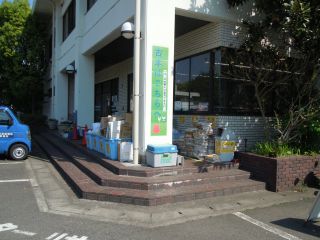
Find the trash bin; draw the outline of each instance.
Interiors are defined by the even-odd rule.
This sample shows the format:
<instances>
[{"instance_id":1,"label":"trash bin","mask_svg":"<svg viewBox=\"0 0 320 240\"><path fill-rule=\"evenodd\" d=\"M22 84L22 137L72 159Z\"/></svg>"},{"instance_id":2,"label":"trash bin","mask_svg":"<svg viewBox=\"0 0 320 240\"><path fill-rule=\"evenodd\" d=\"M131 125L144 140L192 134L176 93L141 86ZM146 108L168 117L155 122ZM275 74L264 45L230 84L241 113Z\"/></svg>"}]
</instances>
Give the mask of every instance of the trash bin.
<instances>
[{"instance_id":1,"label":"trash bin","mask_svg":"<svg viewBox=\"0 0 320 240\"><path fill-rule=\"evenodd\" d=\"M236 137L233 131L229 128L218 128L218 130L217 134L215 138L215 154L217 154L218 155L221 162L227 162L231 161L234 157L234 152L236 149Z\"/></svg>"}]
</instances>

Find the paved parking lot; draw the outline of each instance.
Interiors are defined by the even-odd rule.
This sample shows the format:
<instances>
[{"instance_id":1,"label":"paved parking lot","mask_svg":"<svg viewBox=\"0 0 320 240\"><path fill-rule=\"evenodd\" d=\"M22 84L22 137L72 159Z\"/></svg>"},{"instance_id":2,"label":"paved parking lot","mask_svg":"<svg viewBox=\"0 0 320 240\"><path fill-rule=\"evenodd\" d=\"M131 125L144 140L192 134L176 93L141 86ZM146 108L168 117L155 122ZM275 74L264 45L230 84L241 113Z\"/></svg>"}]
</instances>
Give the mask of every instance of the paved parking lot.
<instances>
[{"instance_id":1,"label":"paved parking lot","mask_svg":"<svg viewBox=\"0 0 320 240\"><path fill-rule=\"evenodd\" d=\"M206 239L244 239L248 240L252 239L320 239L320 222L303 227L303 223L314 200L310 195L306 198L302 195L293 202L281 203L267 207L233 212L229 211L221 211L221 215L204 217L200 219L194 218L186 222L156 227L145 227L141 224L130 223L120 224L115 221L111 222L103 221L101 215L95 219L94 214L89 218L84 216L86 211L92 211L102 206L110 206L114 209L127 209L131 211L135 206L115 205L99 205L101 203L76 200L72 193L50 166L46 159L36 158L30 158L25 162L16 162L8 161L1 157L0 162L0 240L32 239L39 240L45 239L58 240L78 240L127 239ZM53 206L51 202L56 195L56 206L77 205L77 211L69 207L69 211L57 213L46 211L45 205L49 208ZM46 182L52 189L40 189L42 185L37 183L29 170L30 165L38 171L38 176L44 176L39 180ZM161 209L174 209L187 216L186 206L194 206L195 212L198 205L189 203L184 205L165 206ZM142 215L150 212L149 208L135 208ZM72 200L61 201L62 196L69 196ZM53 178L46 177L42 174L53 174ZM53 179L56 179L58 187L54 187ZM58 190L65 191L68 195L62 195ZM239 199L239 204L250 200ZM45 198L50 192L50 201ZM211 201L211 206L219 206ZM189 207L190 215L193 208ZM222 209L224 204L219 205ZM269 201L266 197L264 201ZM45 166L49 168L48 172ZM158 215L163 217L166 215Z\"/></svg>"}]
</instances>

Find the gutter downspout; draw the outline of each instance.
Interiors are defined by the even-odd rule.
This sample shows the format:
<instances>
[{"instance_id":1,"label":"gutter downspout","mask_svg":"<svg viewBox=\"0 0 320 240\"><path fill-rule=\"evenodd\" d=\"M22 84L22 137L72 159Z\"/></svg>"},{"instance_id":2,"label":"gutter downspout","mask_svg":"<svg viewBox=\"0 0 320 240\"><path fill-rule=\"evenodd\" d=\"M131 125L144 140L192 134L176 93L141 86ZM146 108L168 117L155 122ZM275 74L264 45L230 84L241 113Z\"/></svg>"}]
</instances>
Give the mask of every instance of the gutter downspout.
<instances>
[{"instance_id":1,"label":"gutter downspout","mask_svg":"<svg viewBox=\"0 0 320 240\"><path fill-rule=\"evenodd\" d=\"M140 83L140 47L141 33L140 35L141 27L140 28L141 21L140 17L141 19L140 13L141 15L141 0L136 0L135 21L134 47L134 94L133 105L134 103L133 112L133 164L136 165L139 163L139 109L140 91L139 87Z\"/></svg>"},{"instance_id":2,"label":"gutter downspout","mask_svg":"<svg viewBox=\"0 0 320 240\"><path fill-rule=\"evenodd\" d=\"M55 3L53 0L49 0L50 4L51 2L52 12L52 47L51 52L52 50L51 63L51 86L51 96L50 117L53 118L54 118L55 112L55 106L54 102L55 94L55 59L56 41L55 43L56 36L56 32L55 11ZM36 1L32 2L35 3Z\"/></svg>"}]
</instances>

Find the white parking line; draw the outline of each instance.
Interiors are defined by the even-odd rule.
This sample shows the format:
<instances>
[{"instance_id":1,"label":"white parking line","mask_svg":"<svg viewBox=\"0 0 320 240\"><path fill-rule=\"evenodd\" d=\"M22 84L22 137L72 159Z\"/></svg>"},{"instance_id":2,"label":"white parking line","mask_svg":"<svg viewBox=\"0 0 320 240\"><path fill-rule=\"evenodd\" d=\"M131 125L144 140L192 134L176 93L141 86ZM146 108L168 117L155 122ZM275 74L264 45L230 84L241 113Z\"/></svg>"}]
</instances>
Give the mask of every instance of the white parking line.
<instances>
[{"instance_id":1,"label":"white parking line","mask_svg":"<svg viewBox=\"0 0 320 240\"><path fill-rule=\"evenodd\" d=\"M21 182L28 182L31 180L29 179L15 179L11 180L0 180L0 183L6 183Z\"/></svg>"},{"instance_id":2,"label":"white parking line","mask_svg":"<svg viewBox=\"0 0 320 240\"><path fill-rule=\"evenodd\" d=\"M25 162L9 162L11 163L7 162L9 163L0 163L0 165L8 165L21 164Z\"/></svg>"},{"instance_id":3,"label":"white parking line","mask_svg":"<svg viewBox=\"0 0 320 240\"><path fill-rule=\"evenodd\" d=\"M290 240L301 240L301 239L297 237L283 231L279 229L268 225L262 222L252 218L240 212L235 212L234 215L240 218L257 226L264 229L264 230L268 231L285 239Z\"/></svg>"}]
</instances>

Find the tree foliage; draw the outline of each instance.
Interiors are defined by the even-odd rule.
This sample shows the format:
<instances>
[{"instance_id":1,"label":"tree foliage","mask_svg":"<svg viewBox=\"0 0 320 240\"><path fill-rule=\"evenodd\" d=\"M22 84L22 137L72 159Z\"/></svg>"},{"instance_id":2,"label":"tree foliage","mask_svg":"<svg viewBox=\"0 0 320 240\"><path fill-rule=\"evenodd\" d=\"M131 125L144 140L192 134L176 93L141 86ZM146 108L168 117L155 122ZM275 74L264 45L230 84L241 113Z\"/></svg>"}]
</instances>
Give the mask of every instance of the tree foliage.
<instances>
[{"instance_id":1,"label":"tree foliage","mask_svg":"<svg viewBox=\"0 0 320 240\"><path fill-rule=\"evenodd\" d=\"M12 104L21 110L28 112L34 112L41 107L42 91L42 81L46 70L47 62L45 57L46 53L46 46L47 40L45 24L35 15L31 15L31 11L29 5L28 0L15 0L11 2L5 0L0 6L0 99L7 104Z\"/></svg>"},{"instance_id":2,"label":"tree foliage","mask_svg":"<svg viewBox=\"0 0 320 240\"><path fill-rule=\"evenodd\" d=\"M264 17L259 21L249 18L242 21L247 29L247 34L239 51L247 59L245 64L250 68L236 68L230 64L231 70L236 71L233 69L244 71L246 76L255 87L255 92L261 112L265 112L263 102L270 98L270 92L274 100L274 111L276 118L275 128L279 135L278 139L281 144L298 143L302 138L302 133L301 129L312 119L318 119L320 114L319 109L320 98L317 84L319 81L319 67L320 51L316 51L320 46L320 1L316 0L272 0L268 1L260 0L255 0L257 13ZM233 7L244 4L248 0L227 0L230 6ZM261 65L268 69L267 74L261 74ZM281 71L286 74L278 74Z\"/></svg>"}]
</instances>

